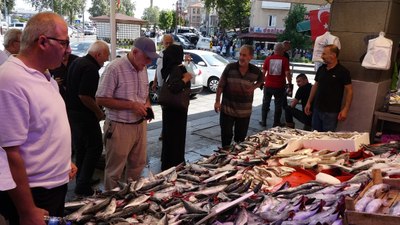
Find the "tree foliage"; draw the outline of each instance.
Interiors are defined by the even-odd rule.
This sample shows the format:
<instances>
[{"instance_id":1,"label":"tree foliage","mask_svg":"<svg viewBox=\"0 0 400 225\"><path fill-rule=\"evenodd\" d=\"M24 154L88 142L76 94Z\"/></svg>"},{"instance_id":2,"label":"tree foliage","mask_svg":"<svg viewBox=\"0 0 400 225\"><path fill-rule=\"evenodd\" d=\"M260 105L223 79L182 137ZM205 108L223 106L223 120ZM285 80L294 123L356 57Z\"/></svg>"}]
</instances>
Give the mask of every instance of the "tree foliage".
<instances>
[{"instance_id":1,"label":"tree foliage","mask_svg":"<svg viewBox=\"0 0 400 225\"><path fill-rule=\"evenodd\" d=\"M282 34L278 35L278 41L289 40L291 41L291 44L292 48L305 49L307 49L311 47L311 38L304 33L301 33L297 32L296 28L297 24L298 23L304 20L306 13L306 8L301 4L294 4L294 5L288 15L285 19L285 30Z\"/></svg>"},{"instance_id":2,"label":"tree foliage","mask_svg":"<svg viewBox=\"0 0 400 225\"><path fill-rule=\"evenodd\" d=\"M251 6L250 0L204 0L205 8L208 10L215 8L218 14L219 19L220 23L219 26L224 29L229 29L238 28L242 29L249 26L249 21Z\"/></svg>"},{"instance_id":3,"label":"tree foliage","mask_svg":"<svg viewBox=\"0 0 400 225\"><path fill-rule=\"evenodd\" d=\"M62 16L68 16L68 17L70 21L68 22L72 22L76 15L81 14L83 14L83 10L81 10L85 8L85 0L64 1L60 0L40 0L42 1L34 0L25 0L26 2L32 4L30 5L39 11L42 11L50 9Z\"/></svg>"},{"instance_id":4,"label":"tree foliage","mask_svg":"<svg viewBox=\"0 0 400 225\"><path fill-rule=\"evenodd\" d=\"M169 10L169 11L162 10L160 13L159 20L159 25L160 29L167 30L169 30L173 28L175 23L174 15L175 15L173 11Z\"/></svg>"},{"instance_id":5,"label":"tree foliage","mask_svg":"<svg viewBox=\"0 0 400 225\"><path fill-rule=\"evenodd\" d=\"M149 21L150 24L154 24L154 25L158 24L160 13L159 7L157 6L153 7L151 7L145 8L143 14L142 19L145 20Z\"/></svg>"},{"instance_id":6,"label":"tree foliage","mask_svg":"<svg viewBox=\"0 0 400 225\"><path fill-rule=\"evenodd\" d=\"M95 17L105 15L110 15L110 9L109 0L92 0L92 5L88 10L88 11L92 17ZM134 16L135 4L130 0L122 0L119 7L117 7L117 1L115 1L116 7L116 13L121 13L130 16Z\"/></svg>"},{"instance_id":7,"label":"tree foliage","mask_svg":"<svg viewBox=\"0 0 400 225\"><path fill-rule=\"evenodd\" d=\"M5 4L5 1L3 0L0 2L1 12L3 14L3 18L5 14L5 7L6 5L7 9L8 14L10 14L10 13L13 9L15 5L15 0L7 0L7 4Z\"/></svg>"}]
</instances>

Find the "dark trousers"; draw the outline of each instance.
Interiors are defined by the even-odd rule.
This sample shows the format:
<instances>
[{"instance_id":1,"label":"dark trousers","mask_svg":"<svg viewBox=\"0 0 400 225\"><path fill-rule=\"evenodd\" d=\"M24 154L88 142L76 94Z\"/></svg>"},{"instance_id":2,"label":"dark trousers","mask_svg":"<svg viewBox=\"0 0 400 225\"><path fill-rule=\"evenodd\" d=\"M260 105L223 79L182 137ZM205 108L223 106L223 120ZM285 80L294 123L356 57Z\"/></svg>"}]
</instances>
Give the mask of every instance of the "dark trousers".
<instances>
[{"instance_id":1,"label":"dark trousers","mask_svg":"<svg viewBox=\"0 0 400 225\"><path fill-rule=\"evenodd\" d=\"M304 124L304 130L311 130L311 126L312 116L310 115L311 116L306 115L303 111L296 108L295 107L293 108L289 106L288 106L286 107L285 108L285 114L286 122L289 123L294 123L293 121L293 117L300 121L300 122Z\"/></svg>"},{"instance_id":2,"label":"dark trousers","mask_svg":"<svg viewBox=\"0 0 400 225\"><path fill-rule=\"evenodd\" d=\"M65 199L68 187L65 183L64 185L50 189L42 188L41 187L31 188L31 190L35 205L39 208L44 209L48 211L50 216L62 217L64 213L64 209ZM6 220L9 220L9 225L19 225L19 216L14 204L6 191L0 191L0 214L4 216Z\"/></svg>"},{"instance_id":3,"label":"dark trousers","mask_svg":"<svg viewBox=\"0 0 400 225\"><path fill-rule=\"evenodd\" d=\"M332 131L332 132L336 131L338 121L337 116L338 118L338 113L334 112L322 112L316 107L314 107L312 113L312 128L320 132L325 132Z\"/></svg>"},{"instance_id":4,"label":"dark trousers","mask_svg":"<svg viewBox=\"0 0 400 225\"><path fill-rule=\"evenodd\" d=\"M93 116L89 116L85 114L74 112L68 112L72 135L72 147L75 152L76 156L76 165L78 169L76 180L76 186L75 190L78 192L90 192L91 188L91 181L94 171L102 153L103 148L102 135L101 129L98 120Z\"/></svg>"},{"instance_id":5,"label":"dark trousers","mask_svg":"<svg viewBox=\"0 0 400 225\"><path fill-rule=\"evenodd\" d=\"M220 112L220 121L221 133L222 147L227 147L231 145L233 134L234 132L234 141L237 143L244 141L244 140L247 135L248 128L249 126L250 117L240 118L230 116L222 112Z\"/></svg>"},{"instance_id":6,"label":"dark trousers","mask_svg":"<svg viewBox=\"0 0 400 225\"><path fill-rule=\"evenodd\" d=\"M185 143L186 137L187 119L187 115L188 109L183 109L163 106L162 109L162 138L161 169L165 170L171 167L176 166L185 161Z\"/></svg>"},{"instance_id":7,"label":"dark trousers","mask_svg":"<svg viewBox=\"0 0 400 225\"><path fill-rule=\"evenodd\" d=\"M286 100L287 103L286 97L286 93L284 88L268 88L264 87L263 92L262 114L261 122L266 123L268 113L270 110L270 105L272 97L273 95L274 97L275 108L274 117L274 121L273 126L279 126L280 124L280 120L282 113L283 107Z\"/></svg>"}]
</instances>

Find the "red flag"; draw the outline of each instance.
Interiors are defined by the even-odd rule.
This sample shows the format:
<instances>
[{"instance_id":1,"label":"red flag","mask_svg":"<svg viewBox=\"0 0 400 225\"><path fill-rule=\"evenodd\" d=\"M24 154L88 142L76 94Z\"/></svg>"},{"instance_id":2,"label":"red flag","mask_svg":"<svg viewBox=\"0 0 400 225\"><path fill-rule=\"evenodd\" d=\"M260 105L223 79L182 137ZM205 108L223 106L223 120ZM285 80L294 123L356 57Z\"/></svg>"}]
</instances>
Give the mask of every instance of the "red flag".
<instances>
[{"instance_id":1,"label":"red flag","mask_svg":"<svg viewBox=\"0 0 400 225\"><path fill-rule=\"evenodd\" d=\"M312 10L309 12L311 29L312 40L314 41L316 38L317 37L323 35L328 29L330 14L330 10L329 8L325 8L325 9L316 10Z\"/></svg>"}]
</instances>

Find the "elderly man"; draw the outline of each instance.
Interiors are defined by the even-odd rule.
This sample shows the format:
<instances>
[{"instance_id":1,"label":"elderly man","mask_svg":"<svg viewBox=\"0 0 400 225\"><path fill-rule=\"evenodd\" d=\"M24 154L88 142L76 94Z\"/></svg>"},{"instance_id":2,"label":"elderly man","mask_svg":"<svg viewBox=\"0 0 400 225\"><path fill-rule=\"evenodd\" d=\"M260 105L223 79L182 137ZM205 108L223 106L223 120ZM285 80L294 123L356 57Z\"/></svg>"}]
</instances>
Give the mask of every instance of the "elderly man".
<instances>
[{"instance_id":1,"label":"elderly man","mask_svg":"<svg viewBox=\"0 0 400 225\"><path fill-rule=\"evenodd\" d=\"M11 55L17 55L20 49L20 43L22 31L18 29L10 29L5 33L4 38L4 44L3 44L5 49L2 52L0 49L0 65L4 63L8 58Z\"/></svg>"},{"instance_id":2,"label":"elderly man","mask_svg":"<svg viewBox=\"0 0 400 225\"><path fill-rule=\"evenodd\" d=\"M223 72L218 86L214 108L217 113L220 112L220 121L222 145L223 148L229 148L233 138L236 143L243 142L247 134L250 118L252 111L252 105L254 93L254 90L262 85L263 81L263 77L261 71L254 65L250 63L254 53L253 47L249 45L243 45L241 48L238 62L231 63L227 65ZM223 94L222 103L221 100L221 94Z\"/></svg>"},{"instance_id":3,"label":"elderly man","mask_svg":"<svg viewBox=\"0 0 400 225\"><path fill-rule=\"evenodd\" d=\"M284 55L284 45L281 43L277 43L274 47L274 54L265 59L263 66L263 71L265 75L265 83L263 92L262 115L260 125L265 127L266 123L267 115L270 109L270 104L272 96L274 96L275 109L273 127L277 126L281 126L280 120L284 104L287 103L285 89L287 79L288 83L291 84L291 76L289 68L289 61Z\"/></svg>"},{"instance_id":4,"label":"elderly man","mask_svg":"<svg viewBox=\"0 0 400 225\"><path fill-rule=\"evenodd\" d=\"M310 95L305 109L306 115L311 115L311 103L313 103L312 118L312 129L319 131L335 131L337 126L338 121L342 121L346 120L352 101L353 91L351 81L350 72L338 62L339 50L337 46L332 44L324 47L323 52L321 56L325 64L318 68L315 78L315 82L311 90ZM344 103L342 107L342 100L344 95Z\"/></svg>"},{"instance_id":5,"label":"elderly man","mask_svg":"<svg viewBox=\"0 0 400 225\"><path fill-rule=\"evenodd\" d=\"M59 66L65 54L70 51L67 25L62 17L54 13L45 12L37 14L30 19L22 35L20 52L17 56L6 61L0 68L0 101L3 105L0 109L0 118L2 122L2 129L0 129L0 145L6 152L12 176L17 187L6 192L0 192L0 213L10 220L10 224L27 224L45 225L44 218L47 210L50 216L63 216L64 210L64 204L71 167L71 136L64 102L59 93L56 81L51 78L47 70Z\"/></svg>"},{"instance_id":6,"label":"elderly man","mask_svg":"<svg viewBox=\"0 0 400 225\"><path fill-rule=\"evenodd\" d=\"M86 56L77 59L72 63L67 76L67 94L66 102L69 121L71 126L73 150L76 156L76 164L78 168L75 191L76 195L88 196L93 195L94 192L91 187L91 180L97 163L101 155L103 148L102 134L99 122L105 118L103 111L96 103L95 96L98 87L99 79L99 70L109 58L110 52L108 45L105 41L98 40L91 45Z\"/></svg>"},{"instance_id":7,"label":"elderly man","mask_svg":"<svg viewBox=\"0 0 400 225\"><path fill-rule=\"evenodd\" d=\"M146 119L148 110L151 110L151 104L148 96L149 92L147 70L146 65L150 64L151 60L160 57L156 52L155 44L151 39L144 37L139 37L134 42L134 46L127 56L116 59L109 64L101 77L96 96L97 103L105 107L107 118L104 125L106 155L105 178L105 189L110 190L116 188L125 168L126 180L135 180L139 178L146 163L147 126Z\"/></svg>"}]
</instances>

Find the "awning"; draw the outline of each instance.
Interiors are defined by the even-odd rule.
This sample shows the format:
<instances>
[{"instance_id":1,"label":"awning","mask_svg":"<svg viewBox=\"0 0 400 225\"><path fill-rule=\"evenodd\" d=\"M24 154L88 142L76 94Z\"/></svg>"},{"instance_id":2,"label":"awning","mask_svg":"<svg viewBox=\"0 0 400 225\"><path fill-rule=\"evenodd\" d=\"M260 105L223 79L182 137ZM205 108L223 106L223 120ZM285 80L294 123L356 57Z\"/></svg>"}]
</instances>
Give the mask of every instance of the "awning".
<instances>
[{"instance_id":1,"label":"awning","mask_svg":"<svg viewBox=\"0 0 400 225\"><path fill-rule=\"evenodd\" d=\"M245 39L250 39L260 41L270 41L274 42L277 41L277 34L267 33L250 32L248 33L242 33L238 35L238 38Z\"/></svg>"},{"instance_id":2,"label":"awning","mask_svg":"<svg viewBox=\"0 0 400 225\"><path fill-rule=\"evenodd\" d=\"M297 23L296 28L297 32L303 32L310 31L311 26L310 25L310 20L307 20Z\"/></svg>"}]
</instances>

